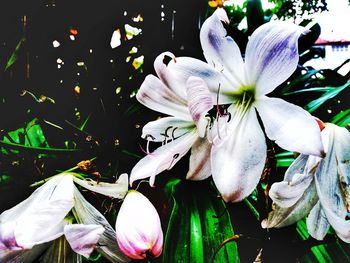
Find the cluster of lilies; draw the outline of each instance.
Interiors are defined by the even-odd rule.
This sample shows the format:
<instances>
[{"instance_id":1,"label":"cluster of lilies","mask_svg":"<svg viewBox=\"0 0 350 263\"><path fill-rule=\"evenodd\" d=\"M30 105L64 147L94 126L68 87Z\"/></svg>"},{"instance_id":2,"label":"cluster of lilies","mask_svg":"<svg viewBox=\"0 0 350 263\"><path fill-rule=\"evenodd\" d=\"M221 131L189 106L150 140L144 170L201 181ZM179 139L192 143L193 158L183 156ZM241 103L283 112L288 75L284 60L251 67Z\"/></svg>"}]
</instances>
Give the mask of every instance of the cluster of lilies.
<instances>
[{"instance_id":1,"label":"cluster of lilies","mask_svg":"<svg viewBox=\"0 0 350 263\"><path fill-rule=\"evenodd\" d=\"M331 226L342 240L350 243L350 221L346 220L350 204L350 135L347 129L328 123L324 124L300 107L280 99L268 96L275 88L287 80L296 69L299 57L297 44L300 35L309 33L305 28L287 22L273 21L262 25L251 35L243 58L237 44L227 33L223 25L230 22L224 9L218 8L204 23L200 32L200 39L206 62L190 57L177 57L169 52L162 53L154 60L155 75L147 75L135 98L144 106L168 116L150 122L143 127L142 137L149 142L157 142L163 144L152 153L147 149L147 155L137 163L130 173L130 181L127 174L122 174L116 183L105 183L82 179L74 173L64 173L52 177L26 200L0 215L0 262L31 262L39 255L44 262L49 262L56 252L57 242L63 242L71 248L73 262L81 262L81 256L89 257L94 249L112 262L127 262L131 260L159 256L162 252L163 234L158 213L149 200L139 192L128 189L135 181L148 178L151 186L155 183L156 176L165 170L171 169L178 161L190 151L189 167L186 180L204 180L211 176L219 193L226 202L238 202L250 195L258 184L266 162L267 138L283 149L300 154L287 171L283 181L272 185L269 194L274 203L273 210L261 225L266 228L288 226L307 216L307 228L312 237L322 240ZM115 230L98 210L87 201L78 190L76 184L88 190L113 198L124 199L116 221ZM171 62L165 62L168 56Z\"/></svg>"}]
</instances>

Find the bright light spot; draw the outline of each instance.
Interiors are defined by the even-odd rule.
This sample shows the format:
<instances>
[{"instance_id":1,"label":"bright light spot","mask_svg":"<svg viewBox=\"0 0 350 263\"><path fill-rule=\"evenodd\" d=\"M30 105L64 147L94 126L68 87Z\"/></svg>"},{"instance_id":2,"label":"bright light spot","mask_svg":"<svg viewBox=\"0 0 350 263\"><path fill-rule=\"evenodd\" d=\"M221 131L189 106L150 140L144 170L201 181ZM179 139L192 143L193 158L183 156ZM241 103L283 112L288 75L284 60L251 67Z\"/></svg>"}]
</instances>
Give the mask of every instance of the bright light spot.
<instances>
[{"instance_id":1,"label":"bright light spot","mask_svg":"<svg viewBox=\"0 0 350 263\"><path fill-rule=\"evenodd\" d=\"M124 13L124 16L127 16L127 11L124 11L123 15Z\"/></svg>"},{"instance_id":2,"label":"bright light spot","mask_svg":"<svg viewBox=\"0 0 350 263\"><path fill-rule=\"evenodd\" d=\"M144 57L142 54L142 56L135 58L134 59L132 63L132 64L136 71L138 69L143 65L144 61Z\"/></svg>"},{"instance_id":3,"label":"bright light spot","mask_svg":"<svg viewBox=\"0 0 350 263\"><path fill-rule=\"evenodd\" d=\"M164 5L162 3L161 8L164 8Z\"/></svg>"},{"instance_id":4,"label":"bright light spot","mask_svg":"<svg viewBox=\"0 0 350 263\"><path fill-rule=\"evenodd\" d=\"M132 58L130 57L132 56L128 56L126 59L127 64L130 60Z\"/></svg>"},{"instance_id":5,"label":"bright light spot","mask_svg":"<svg viewBox=\"0 0 350 263\"><path fill-rule=\"evenodd\" d=\"M120 29L116 29L113 33L111 38L110 45L112 49L113 49L121 45L121 36Z\"/></svg>"},{"instance_id":6,"label":"bright light spot","mask_svg":"<svg viewBox=\"0 0 350 263\"><path fill-rule=\"evenodd\" d=\"M135 90L131 92L130 97L131 98L135 97L137 93L137 90Z\"/></svg>"},{"instance_id":7,"label":"bright light spot","mask_svg":"<svg viewBox=\"0 0 350 263\"><path fill-rule=\"evenodd\" d=\"M78 95L79 95L81 90L80 86L76 85L74 88L74 92Z\"/></svg>"},{"instance_id":8,"label":"bright light spot","mask_svg":"<svg viewBox=\"0 0 350 263\"><path fill-rule=\"evenodd\" d=\"M73 35L71 35L69 36L72 41L76 40L75 39L75 36Z\"/></svg>"},{"instance_id":9,"label":"bright light spot","mask_svg":"<svg viewBox=\"0 0 350 263\"><path fill-rule=\"evenodd\" d=\"M113 63L114 62L113 59L110 59L110 63Z\"/></svg>"},{"instance_id":10,"label":"bright light spot","mask_svg":"<svg viewBox=\"0 0 350 263\"><path fill-rule=\"evenodd\" d=\"M134 27L130 26L129 24L125 24L124 28L125 26L126 37L129 41L131 39L135 36L136 36L142 32L142 29L141 29Z\"/></svg>"},{"instance_id":11,"label":"bright light spot","mask_svg":"<svg viewBox=\"0 0 350 263\"><path fill-rule=\"evenodd\" d=\"M70 31L70 35L71 34L75 36L78 34L78 30L76 29L70 29L69 33Z\"/></svg>"},{"instance_id":12,"label":"bright light spot","mask_svg":"<svg viewBox=\"0 0 350 263\"><path fill-rule=\"evenodd\" d=\"M61 85L63 82L63 80L60 80Z\"/></svg>"},{"instance_id":13,"label":"bright light spot","mask_svg":"<svg viewBox=\"0 0 350 263\"><path fill-rule=\"evenodd\" d=\"M89 53L92 53L94 51L91 49L90 48Z\"/></svg>"},{"instance_id":14,"label":"bright light spot","mask_svg":"<svg viewBox=\"0 0 350 263\"><path fill-rule=\"evenodd\" d=\"M57 61L58 65L59 64L63 63L62 59L60 58L58 58Z\"/></svg>"},{"instance_id":15,"label":"bright light spot","mask_svg":"<svg viewBox=\"0 0 350 263\"><path fill-rule=\"evenodd\" d=\"M54 48L56 48L60 46L60 43L56 40L54 40L53 43L52 43Z\"/></svg>"},{"instance_id":16,"label":"bright light spot","mask_svg":"<svg viewBox=\"0 0 350 263\"><path fill-rule=\"evenodd\" d=\"M137 17L133 17L132 20L135 22L143 22L143 16L142 18L141 14L137 14L139 15Z\"/></svg>"},{"instance_id":17,"label":"bright light spot","mask_svg":"<svg viewBox=\"0 0 350 263\"><path fill-rule=\"evenodd\" d=\"M81 67L85 65L85 64L82 60L81 62L77 62L77 66L80 66Z\"/></svg>"},{"instance_id":18,"label":"bright light spot","mask_svg":"<svg viewBox=\"0 0 350 263\"><path fill-rule=\"evenodd\" d=\"M61 67L61 65L59 64L57 66L59 70Z\"/></svg>"},{"instance_id":19,"label":"bright light spot","mask_svg":"<svg viewBox=\"0 0 350 263\"><path fill-rule=\"evenodd\" d=\"M119 94L121 92L122 88L122 86L121 88L120 86L116 88L116 94Z\"/></svg>"},{"instance_id":20,"label":"bright light spot","mask_svg":"<svg viewBox=\"0 0 350 263\"><path fill-rule=\"evenodd\" d=\"M138 48L136 47L132 47L132 48L129 52L129 54L134 54L138 52Z\"/></svg>"},{"instance_id":21,"label":"bright light spot","mask_svg":"<svg viewBox=\"0 0 350 263\"><path fill-rule=\"evenodd\" d=\"M164 18L165 14L162 10L161 15L162 18L163 16Z\"/></svg>"}]
</instances>

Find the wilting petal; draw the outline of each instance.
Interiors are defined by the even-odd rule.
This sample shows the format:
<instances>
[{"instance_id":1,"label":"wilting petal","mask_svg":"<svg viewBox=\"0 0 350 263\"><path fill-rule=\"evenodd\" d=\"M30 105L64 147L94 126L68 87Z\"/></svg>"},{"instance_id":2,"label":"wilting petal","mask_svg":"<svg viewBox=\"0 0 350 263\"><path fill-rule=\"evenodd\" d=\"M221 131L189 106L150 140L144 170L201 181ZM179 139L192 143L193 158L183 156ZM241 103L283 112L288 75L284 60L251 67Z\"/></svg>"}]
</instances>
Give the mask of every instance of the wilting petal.
<instances>
[{"instance_id":1,"label":"wilting petal","mask_svg":"<svg viewBox=\"0 0 350 263\"><path fill-rule=\"evenodd\" d=\"M146 139L150 141L158 142L162 142L180 137L196 128L192 120L188 121L181 119L183 118L171 117L165 117L154 121L149 122L143 127L142 132L142 138Z\"/></svg>"},{"instance_id":2,"label":"wilting petal","mask_svg":"<svg viewBox=\"0 0 350 263\"><path fill-rule=\"evenodd\" d=\"M248 81L247 85L255 86L258 95L268 94L287 79L296 69L299 58L297 45L299 36L306 31L304 28L287 22L269 22L259 27L252 35L247 45L245 57L246 66Z\"/></svg>"},{"instance_id":3,"label":"wilting petal","mask_svg":"<svg viewBox=\"0 0 350 263\"><path fill-rule=\"evenodd\" d=\"M186 101L177 96L171 89L164 84L156 77L152 75L148 75L145 79L136 95L137 100L142 104L147 107L153 110L169 115L183 118L185 120L191 120L190 114L187 106Z\"/></svg>"},{"instance_id":4,"label":"wilting petal","mask_svg":"<svg viewBox=\"0 0 350 263\"><path fill-rule=\"evenodd\" d=\"M334 144L336 157L338 166L338 173L341 189L345 200L346 206L348 211L350 211L350 132L345 128L339 127L332 124L327 124L327 126L333 126L335 134Z\"/></svg>"},{"instance_id":5,"label":"wilting petal","mask_svg":"<svg viewBox=\"0 0 350 263\"><path fill-rule=\"evenodd\" d=\"M91 180L82 180L76 177L73 177L74 182L87 189L94 192L102 194L106 196L112 197L114 198L123 199L126 194L128 190L128 175L126 174L122 174L119 178L116 183L110 183L98 182Z\"/></svg>"},{"instance_id":6,"label":"wilting petal","mask_svg":"<svg viewBox=\"0 0 350 263\"><path fill-rule=\"evenodd\" d=\"M159 216L157 211L149 200L139 192L132 190L127 195L119 211L116 222L116 226L117 240L120 247L124 254L133 259L143 259L147 257L147 253L150 253L152 256L157 257L162 253L163 235Z\"/></svg>"},{"instance_id":7,"label":"wilting petal","mask_svg":"<svg viewBox=\"0 0 350 263\"><path fill-rule=\"evenodd\" d=\"M65 176L60 175L52 178L47 182L36 190L30 197L14 207L4 212L0 216L0 246L4 245L11 249L19 248L24 249L33 247L34 245L50 241L58 237L63 234L63 220L73 206L73 181L71 175ZM51 227L42 229L44 224Z\"/></svg>"},{"instance_id":8,"label":"wilting petal","mask_svg":"<svg viewBox=\"0 0 350 263\"><path fill-rule=\"evenodd\" d=\"M298 106L292 104L277 98L269 98L264 96L260 98L256 104L257 109L262 120L268 137L273 140L281 147L290 151L295 151L303 154L321 156L323 155L323 149L319 127L317 123L309 113Z\"/></svg>"},{"instance_id":9,"label":"wilting petal","mask_svg":"<svg viewBox=\"0 0 350 263\"><path fill-rule=\"evenodd\" d=\"M227 33L222 23L228 24L229 20L225 11L223 8L218 8L203 24L200 33L200 38L203 51L204 51L204 55L208 63L212 65L229 78L232 84L232 89L245 84L244 63L238 46L235 42Z\"/></svg>"},{"instance_id":10,"label":"wilting petal","mask_svg":"<svg viewBox=\"0 0 350 263\"><path fill-rule=\"evenodd\" d=\"M206 63L197 59L192 58L188 57L177 57L176 61L171 61L168 66L169 70L171 70L175 76L176 80L180 83L185 84L189 77L194 76L199 77L205 81L211 93L213 101L219 105L224 104L232 103L233 100L232 95L237 87L233 87L230 79L229 79L223 74L218 70L214 69L213 67Z\"/></svg>"},{"instance_id":11,"label":"wilting petal","mask_svg":"<svg viewBox=\"0 0 350 263\"><path fill-rule=\"evenodd\" d=\"M346 221L345 218L347 214L346 203L344 199L339 179L338 171L337 149L334 142L337 140L335 129L331 126L326 126L325 130L332 129L327 133L322 133L322 136L326 135L328 137L329 143L328 151L326 157L321 161L316 174L315 179L317 191L321 204L322 208L326 215L329 222L336 232L338 236L346 242L350 242L350 221Z\"/></svg>"},{"instance_id":12,"label":"wilting petal","mask_svg":"<svg viewBox=\"0 0 350 263\"><path fill-rule=\"evenodd\" d=\"M264 135L261 129L254 109L252 107L243 117L236 127L232 127L232 134L228 134L228 136L217 143L213 144L211 154L211 160L212 174L214 182L219 191L226 202L236 202L241 200L250 194L259 182L264 166L266 159L266 144Z\"/></svg>"},{"instance_id":13,"label":"wilting petal","mask_svg":"<svg viewBox=\"0 0 350 263\"><path fill-rule=\"evenodd\" d=\"M308 232L312 237L318 240L323 240L329 229L330 225L322 208L320 202L316 202L318 203L314 206L306 220Z\"/></svg>"},{"instance_id":14,"label":"wilting petal","mask_svg":"<svg viewBox=\"0 0 350 263\"><path fill-rule=\"evenodd\" d=\"M105 230L101 225L93 225L75 224L65 225L64 234L73 251L87 258L88 258L95 248L98 241Z\"/></svg>"},{"instance_id":15,"label":"wilting petal","mask_svg":"<svg viewBox=\"0 0 350 263\"><path fill-rule=\"evenodd\" d=\"M292 206L287 208L282 208L276 205L273 205L273 211L269 212L268 219L266 219L261 223L264 228L279 228L293 224L307 216L318 200L315 185L313 182L304 192L303 196Z\"/></svg>"},{"instance_id":16,"label":"wilting petal","mask_svg":"<svg viewBox=\"0 0 350 263\"><path fill-rule=\"evenodd\" d=\"M165 52L159 55L158 55L154 62L154 67L157 74L160 79L168 88L172 90L177 97L183 101L186 101L186 91L185 87L181 83L176 80L176 76L174 74L168 67L164 62L164 59L167 57L172 59L173 61L176 60L175 55L170 52Z\"/></svg>"},{"instance_id":17,"label":"wilting petal","mask_svg":"<svg viewBox=\"0 0 350 263\"><path fill-rule=\"evenodd\" d=\"M312 174L295 174L291 181L283 181L278 183L274 183L271 187L269 194L270 198L280 207L289 207L293 205L301 198L305 191L309 186L313 179Z\"/></svg>"},{"instance_id":18,"label":"wilting petal","mask_svg":"<svg viewBox=\"0 0 350 263\"><path fill-rule=\"evenodd\" d=\"M211 175L210 156L211 148L212 144L208 142L209 141L205 138L197 138L197 139L192 146L190 159L189 166L190 167L186 177L186 179L191 180L203 180L207 178Z\"/></svg>"},{"instance_id":19,"label":"wilting petal","mask_svg":"<svg viewBox=\"0 0 350 263\"><path fill-rule=\"evenodd\" d=\"M165 170L170 169L187 153L198 136L196 132L192 130L192 132L186 134L160 147L156 150L149 154L139 161L131 171L130 180L131 186L134 181L150 177L150 185L154 186L155 176Z\"/></svg>"},{"instance_id":20,"label":"wilting petal","mask_svg":"<svg viewBox=\"0 0 350 263\"><path fill-rule=\"evenodd\" d=\"M40 258L39 261L41 263L54 263L52 262L59 263L81 263L82 261L82 257L78 254L74 252L71 248L69 244L64 236L61 236L61 237L55 240L51 243L50 242L50 246Z\"/></svg>"},{"instance_id":21,"label":"wilting petal","mask_svg":"<svg viewBox=\"0 0 350 263\"><path fill-rule=\"evenodd\" d=\"M188 106L193 120L196 124L197 128L197 132L200 137L204 137L206 133L209 122L207 118L205 117L209 110L213 109L213 102L210 93L206 84L201 78L191 76L186 83L187 92Z\"/></svg>"},{"instance_id":22,"label":"wilting petal","mask_svg":"<svg viewBox=\"0 0 350 263\"><path fill-rule=\"evenodd\" d=\"M118 263L129 262L130 260L122 254L115 240L116 233L108 222L102 214L88 202L85 199L81 194L75 186L74 195L75 205L72 211L78 223L87 225L91 224L96 225L101 225L105 230L98 241L98 245L96 246L96 250L109 260L114 263Z\"/></svg>"}]
</instances>

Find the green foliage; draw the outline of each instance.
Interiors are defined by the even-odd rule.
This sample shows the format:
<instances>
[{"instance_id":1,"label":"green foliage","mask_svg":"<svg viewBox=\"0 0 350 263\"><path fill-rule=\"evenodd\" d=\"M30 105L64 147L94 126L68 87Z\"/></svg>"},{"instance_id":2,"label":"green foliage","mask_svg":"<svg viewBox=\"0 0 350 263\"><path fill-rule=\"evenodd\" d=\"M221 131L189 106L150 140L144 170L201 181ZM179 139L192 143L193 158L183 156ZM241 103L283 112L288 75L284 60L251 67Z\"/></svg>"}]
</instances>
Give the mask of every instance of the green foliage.
<instances>
[{"instance_id":1,"label":"green foliage","mask_svg":"<svg viewBox=\"0 0 350 263\"><path fill-rule=\"evenodd\" d=\"M170 218L166 234L163 256L163 262L171 263L174 262L194 262L199 263L212 262L215 250L219 247L222 242L234 235L230 218L224 203L221 198L218 198L217 193L210 180L199 182L182 181L178 179L173 179L168 182L165 188L165 192L173 201L173 209ZM235 243L231 242L220 249L215 258L215 262L239 262L237 247Z\"/></svg>"},{"instance_id":2,"label":"green foliage","mask_svg":"<svg viewBox=\"0 0 350 263\"><path fill-rule=\"evenodd\" d=\"M26 40L26 39L24 36L18 43L15 48L15 49L9 58L6 65L5 70L6 71L14 65L14 64L17 60L20 51L22 46Z\"/></svg>"}]
</instances>

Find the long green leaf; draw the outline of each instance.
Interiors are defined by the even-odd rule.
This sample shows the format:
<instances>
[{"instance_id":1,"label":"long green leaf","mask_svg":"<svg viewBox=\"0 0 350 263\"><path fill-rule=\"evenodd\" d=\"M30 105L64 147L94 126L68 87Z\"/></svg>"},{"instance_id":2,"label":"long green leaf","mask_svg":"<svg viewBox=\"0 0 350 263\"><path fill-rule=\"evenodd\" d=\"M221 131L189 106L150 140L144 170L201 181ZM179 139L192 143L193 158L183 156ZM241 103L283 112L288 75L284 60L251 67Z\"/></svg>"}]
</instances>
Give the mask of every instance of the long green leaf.
<instances>
[{"instance_id":1,"label":"long green leaf","mask_svg":"<svg viewBox=\"0 0 350 263\"><path fill-rule=\"evenodd\" d=\"M16 46L15 50L13 52L7 62L5 69L6 72L17 60L19 52L23 44L26 40L26 38L24 37L22 38L21 39Z\"/></svg>"},{"instance_id":2,"label":"long green leaf","mask_svg":"<svg viewBox=\"0 0 350 263\"><path fill-rule=\"evenodd\" d=\"M172 263L182 263L192 262L201 263L212 262L215 250L219 247L222 242L234 235L229 215L222 199L217 197L217 193L210 181L196 182L183 181L175 179L168 182L165 188L166 194L172 198L173 202L173 209L170 218L166 234L163 256L163 262ZM215 258L215 262L223 262L234 263L239 262L237 247L236 243L228 243L218 252Z\"/></svg>"},{"instance_id":3,"label":"long green leaf","mask_svg":"<svg viewBox=\"0 0 350 263\"><path fill-rule=\"evenodd\" d=\"M339 87L334 87L329 90L326 92L320 97L319 98L312 101L305 106L305 109L309 111L309 112L313 112L317 109L324 103L328 100L333 98L339 94L339 93L345 89L350 86L350 81Z\"/></svg>"}]
</instances>

